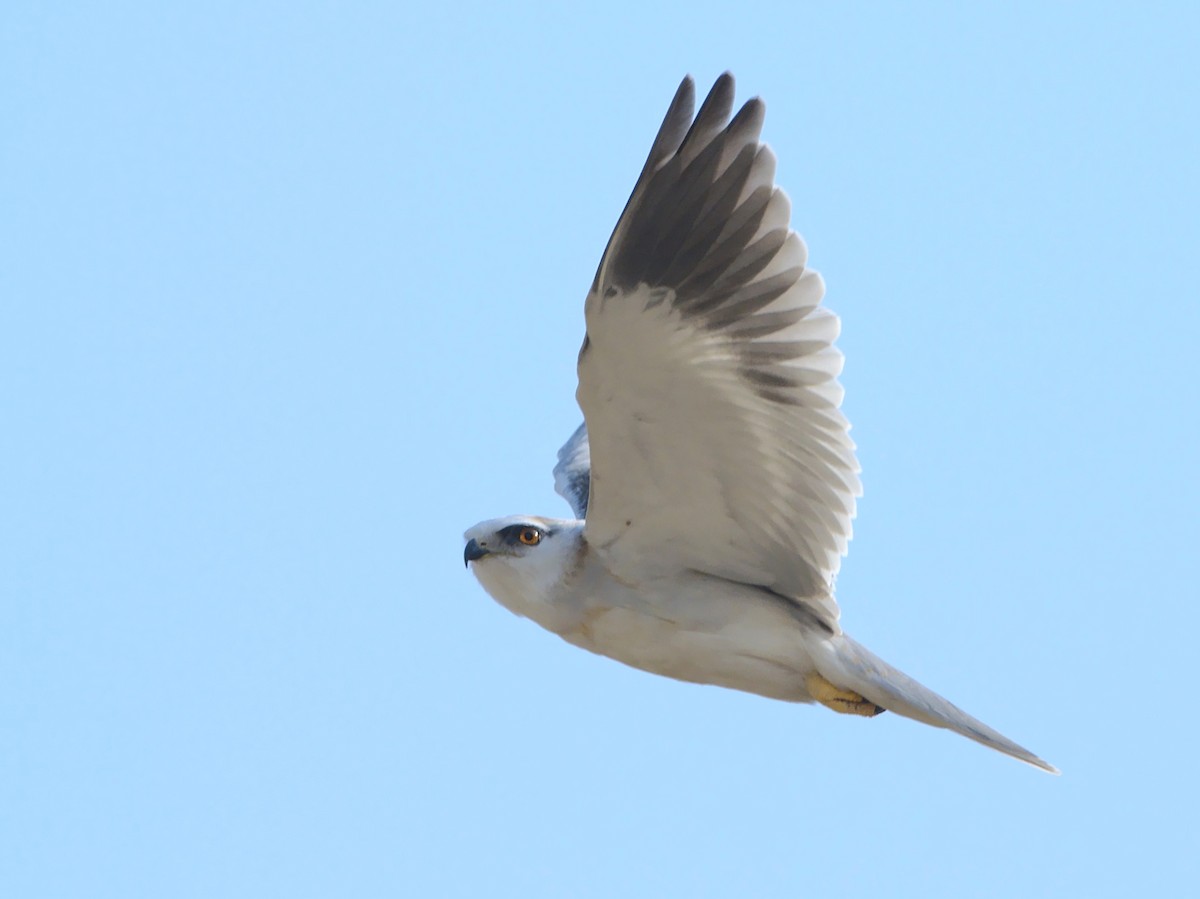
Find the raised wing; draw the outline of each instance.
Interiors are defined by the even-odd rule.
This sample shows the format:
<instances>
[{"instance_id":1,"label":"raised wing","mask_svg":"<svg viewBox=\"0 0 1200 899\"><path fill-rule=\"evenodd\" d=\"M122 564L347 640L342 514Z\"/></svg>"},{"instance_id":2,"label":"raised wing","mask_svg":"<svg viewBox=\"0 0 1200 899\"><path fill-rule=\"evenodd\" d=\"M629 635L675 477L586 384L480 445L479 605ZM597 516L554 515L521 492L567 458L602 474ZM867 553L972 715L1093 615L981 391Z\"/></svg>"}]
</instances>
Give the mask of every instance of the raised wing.
<instances>
[{"instance_id":1,"label":"raised wing","mask_svg":"<svg viewBox=\"0 0 1200 899\"><path fill-rule=\"evenodd\" d=\"M581 424L559 451L553 473L556 491L569 502L578 519L584 519L587 514L590 484L590 455L587 429L586 424Z\"/></svg>"},{"instance_id":2,"label":"raised wing","mask_svg":"<svg viewBox=\"0 0 1200 899\"><path fill-rule=\"evenodd\" d=\"M831 586L850 538L860 471L840 406L842 356L833 344L840 326L837 317L819 305L825 289L819 275L805 268L806 246L789 227L790 203L774 183L775 158L759 140L765 106L756 97L745 104L731 121L734 81L727 73L719 78L693 121L693 81L684 79L670 107L640 177L611 238L586 302L587 333L580 354L577 398L586 418L592 460L585 536L618 575L634 581L657 570L688 569L761 587L806 607L833 630L839 617Z\"/></svg>"}]
</instances>

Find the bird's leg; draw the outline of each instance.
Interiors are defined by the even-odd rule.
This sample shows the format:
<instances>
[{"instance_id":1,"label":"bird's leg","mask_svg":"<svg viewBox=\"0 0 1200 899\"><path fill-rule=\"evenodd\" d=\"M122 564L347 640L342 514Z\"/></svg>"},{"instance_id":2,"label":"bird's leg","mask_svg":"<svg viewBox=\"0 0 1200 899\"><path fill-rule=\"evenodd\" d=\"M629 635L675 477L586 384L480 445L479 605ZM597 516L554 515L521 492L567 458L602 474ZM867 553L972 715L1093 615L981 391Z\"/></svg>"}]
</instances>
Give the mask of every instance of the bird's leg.
<instances>
[{"instance_id":1,"label":"bird's leg","mask_svg":"<svg viewBox=\"0 0 1200 899\"><path fill-rule=\"evenodd\" d=\"M811 672L805 678L805 685L813 699L836 712L871 717L881 714L885 709L871 702L855 692L840 689L816 672Z\"/></svg>"}]
</instances>

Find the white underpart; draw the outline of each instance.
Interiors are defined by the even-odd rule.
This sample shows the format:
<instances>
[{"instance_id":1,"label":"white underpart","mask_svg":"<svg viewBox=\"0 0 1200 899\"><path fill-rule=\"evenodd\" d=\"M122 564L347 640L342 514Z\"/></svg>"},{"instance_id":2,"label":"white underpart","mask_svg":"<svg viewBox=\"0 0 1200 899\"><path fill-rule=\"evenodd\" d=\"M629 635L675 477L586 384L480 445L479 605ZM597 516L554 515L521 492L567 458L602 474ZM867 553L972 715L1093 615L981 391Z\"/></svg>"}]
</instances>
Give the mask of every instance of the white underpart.
<instances>
[{"instance_id":1,"label":"white underpart","mask_svg":"<svg viewBox=\"0 0 1200 899\"><path fill-rule=\"evenodd\" d=\"M616 580L596 552L586 552L577 565L583 522L565 523L552 540L520 557L496 553L471 564L475 574L487 591L509 611L532 620L575 645L639 669L683 681L715 685L790 701L812 701L804 687L804 675L814 670L807 642L818 635L806 632L783 606L754 589L693 574L652 577L625 583ZM497 531L508 519L481 524L467 533L467 539Z\"/></svg>"}]
</instances>

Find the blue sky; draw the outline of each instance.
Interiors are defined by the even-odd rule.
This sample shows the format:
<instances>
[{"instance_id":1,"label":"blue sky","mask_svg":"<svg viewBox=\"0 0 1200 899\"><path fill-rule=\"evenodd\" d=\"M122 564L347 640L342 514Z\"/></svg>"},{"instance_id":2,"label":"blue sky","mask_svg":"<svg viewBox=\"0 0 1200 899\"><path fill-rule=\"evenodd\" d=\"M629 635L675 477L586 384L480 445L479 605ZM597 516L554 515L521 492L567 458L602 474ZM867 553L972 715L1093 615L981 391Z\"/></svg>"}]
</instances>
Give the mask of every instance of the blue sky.
<instances>
[{"instance_id":1,"label":"blue sky","mask_svg":"<svg viewBox=\"0 0 1200 899\"><path fill-rule=\"evenodd\" d=\"M1197 397L1200 18L1190 4L769 4L441 5L365 3L10 4L0 17L0 895L25 897L500 896L1179 896L1200 882L1194 678L1198 569ZM1062 768L1054 779L953 736L886 715L868 721L655 678L578 651L499 608L462 569L460 532L480 519L519 511L565 514L549 477L555 451L579 421L573 397L584 291L676 84L689 71L703 90L725 68L768 103L765 136L844 333L846 405L864 468L865 493L839 586L845 628L877 652Z\"/></svg>"}]
</instances>

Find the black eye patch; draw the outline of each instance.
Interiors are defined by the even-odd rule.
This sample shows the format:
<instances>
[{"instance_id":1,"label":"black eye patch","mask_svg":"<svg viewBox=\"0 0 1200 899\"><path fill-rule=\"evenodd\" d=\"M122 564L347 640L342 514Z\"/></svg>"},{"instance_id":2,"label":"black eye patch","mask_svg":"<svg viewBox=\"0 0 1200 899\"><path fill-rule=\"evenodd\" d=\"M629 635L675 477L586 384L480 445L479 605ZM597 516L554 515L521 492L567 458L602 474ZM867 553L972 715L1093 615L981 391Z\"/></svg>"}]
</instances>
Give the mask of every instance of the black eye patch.
<instances>
[{"instance_id":1,"label":"black eye patch","mask_svg":"<svg viewBox=\"0 0 1200 899\"><path fill-rule=\"evenodd\" d=\"M547 532L543 529L530 524L519 524L507 526L499 531L499 536L503 539L505 543L521 545L522 543L520 537L522 533L531 530L538 532L538 534L544 537Z\"/></svg>"}]
</instances>

